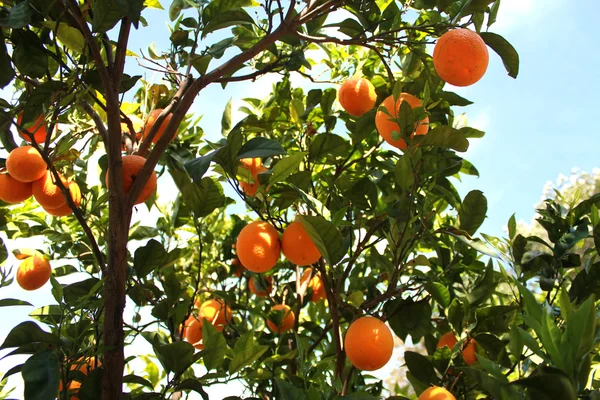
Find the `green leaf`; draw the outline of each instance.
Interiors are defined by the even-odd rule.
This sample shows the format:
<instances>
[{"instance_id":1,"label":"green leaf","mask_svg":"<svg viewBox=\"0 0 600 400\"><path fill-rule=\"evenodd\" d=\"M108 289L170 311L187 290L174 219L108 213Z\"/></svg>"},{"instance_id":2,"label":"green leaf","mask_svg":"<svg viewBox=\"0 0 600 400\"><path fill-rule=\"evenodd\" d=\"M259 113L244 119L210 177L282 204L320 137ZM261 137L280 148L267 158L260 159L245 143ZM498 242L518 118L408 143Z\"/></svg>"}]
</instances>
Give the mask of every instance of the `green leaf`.
<instances>
[{"instance_id":1,"label":"green leaf","mask_svg":"<svg viewBox=\"0 0 600 400\"><path fill-rule=\"evenodd\" d=\"M50 29L55 33L57 38L61 42L69 49L74 52L79 54L82 53L85 46L85 40L83 34L79 30L64 23L58 23L51 21L46 21L42 24Z\"/></svg>"},{"instance_id":2,"label":"green leaf","mask_svg":"<svg viewBox=\"0 0 600 400\"><path fill-rule=\"evenodd\" d=\"M513 214L510 218L508 222L508 227L509 237L512 241L515 237L516 233L516 223L515 214Z\"/></svg>"},{"instance_id":3,"label":"green leaf","mask_svg":"<svg viewBox=\"0 0 600 400\"><path fill-rule=\"evenodd\" d=\"M186 204L192 211L196 217L203 217L208 215L218 208L223 206L225 202L225 198L222 186L211 177L205 177L201 179L200 184L196 184L184 187L183 194Z\"/></svg>"},{"instance_id":4,"label":"green leaf","mask_svg":"<svg viewBox=\"0 0 600 400\"><path fill-rule=\"evenodd\" d=\"M534 371L529 377L512 382L512 384L523 386L527 388L529 393L530 398L538 400L554 400L558 399L565 400L576 400L578 396L573 383L565 373L558 369L546 366L541 366Z\"/></svg>"},{"instance_id":5,"label":"green leaf","mask_svg":"<svg viewBox=\"0 0 600 400\"><path fill-rule=\"evenodd\" d=\"M459 229L463 230L471 235L473 235L481 225L486 217L487 209L487 199L480 190L473 190L468 193L463 200L459 212Z\"/></svg>"},{"instance_id":6,"label":"green leaf","mask_svg":"<svg viewBox=\"0 0 600 400\"><path fill-rule=\"evenodd\" d=\"M236 342L233 350L234 356L229 366L229 373L234 374L245 367L250 365L261 357L270 347L265 345L260 345L254 341L253 332L248 332L239 338Z\"/></svg>"},{"instance_id":7,"label":"green leaf","mask_svg":"<svg viewBox=\"0 0 600 400\"><path fill-rule=\"evenodd\" d=\"M212 152L206 155L196 158L196 159L185 162L184 166L186 170L194 182L199 183L205 174L208 170L211 162L216 153L217 152Z\"/></svg>"},{"instance_id":8,"label":"green leaf","mask_svg":"<svg viewBox=\"0 0 600 400\"><path fill-rule=\"evenodd\" d=\"M136 384L147 387L151 389L155 388L154 387L151 382L144 378L140 376L133 374L128 374L123 377L123 383L127 383Z\"/></svg>"},{"instance_id":9,"label":"green leaf","mask_svg":"<svg viewBox=\"0 0 600 400\"><path fill-rule=\"evenodd\" d=\"M59 365L58 358L55 351L51 350L45 350L31 356L24 364L21 371L25 387L24 394L25 399L32 400L51 400L55 399L59 385Z\"/></svg>"},{"instance_id":10,"label":"green leaf","mask_svg":"<svg viewBox=\"0 0 600 400\"><path fill-rule=\"evenodd\" d=\"M170 21L175 21L179 16L184 7L184 0L173 0L169 8L169 17Z\"/></svg>"},{"instance_id":11,"label":"green leaf","mask_svg":"<svg viewBox=\"0 0 600 400\"><path fill-rule=\"evenodd\" d=\"M406 365L412 375L423 383L428 385L440 383L437 376L433 365L430 360L426 357L418 353L410 351L406 351L404 354Z\"/></svg>"},{"instance_id":12,"label":"green leaf","mask_svg":"<svg viewBox=\"0 0 600 400\"><path fill-rule=\"evenodd\" d=\"M411 162L411 158L409 153L404 153L400 158L396 164L395 171L395 177L396 181L400 187L404 190L410 190L413 185L415 180L415 176Z\"/></svg>"},{"instance_id":13,"label":"green leaf","mask_svg":"<svg viewBox=\"0 0 600 400\"><path fill-rule=\"evenodd\" d=\"M27 30L12 30L11 40L15 45L12 55L12 59L15 66L21 74L34 78L40 78L44 77L48 68L48 56L44 50L41 42L37 35L31 31Z\"/></svg>"},{"instance_id":14,"label":"green leaf","mask_svg":"<svg viewBox=\"0 0 600 400\"><path fill-rule=\"evenodd\" d=\"M278 141L262 137L256 137L251 139L243 145L237 154L236 159L253 158L259 157L264 158L282 154L286 154L286 152Z\"/></svg>"},{"instance_id":15,"label":"green leaf","mask_svg":"<svg viewBox=\"0 0 600 400\"><path fill-rule=\"evenodd\" d=\"M156 269L162 266L166 255L166 251L161 243L153 239L151 239L142 247L137 248L134 254L134 267L138 280L143 278Z\"/></svg>"},{"instance_id":16,"label":"green leaf","mask_svg":"<svg viewBox=\"0 0 600 400\"><path fill-rule=\"evenodd\" d=\"M24 306L22 305L29 306L34 306L30 303L22 300L10 298L6 298L4 299L0 299L0 307L15 306Z\"/></svg>"},{"instance_id":17,"label":"green leaf","mask_svg":"<svg viewBox=\"0 0 600 400\"><path fill-rule=\"evenodd\" d=\"M449 307L451 299L450 293L447 287L442 284L438 282L428 282L423 286L427 292L431 294L438 304L444 308Z\"/></svg>"},{"instance_id":18,"label":"green leaf","mask_svg":"<svg viewBox=\"0 0 600 400\"><path fill-rule=\"evenodd\" d=\"M470 0L470 1L466 3L469 4L462 10L462 16L467 15L482 11L486 11L489 5L490 4L496 0Z\"/></svg>"},{"instance_id":19,"label":"green leaf","mask_svg":"<svg viewBox=\"0 0 600 400\"><path fill-rule=\"evenodd\" d=\"M202 34L203 39L207 34L231 25L246 24L252 24L253 22L252 18L242 9L253 5L253 0L212 0L204 9L202 13L202 21L205 25Z\"/></svg>"},{"instance_id":20,"label":"green leaf","mask_svg":"<svg viewBox=\"0 0 600 400\"><path fill-rule=\"evenodd\" d=\"M125 11L123 8L119 7L116 0L92 0L92 8L94 12L92 20L92 31L96 33L103 33L108 31L114 27L121 18L125 16Z\"/></svg>"},{"instance_id":21,"label":"green leaf","mask_svg":"<svg viewBox=\"0 0 600 400\"><path fill-rule=\"evenodd\" d=\"M588 221L586 218L584 221L575 227L575 229L571 229L570 232L566 233L556 242L554 250L555 257L560 258L570 249L574 246L579 242L589 237Z\"/></svg>"},{"instance_id":22,"label":"green leaf","mask_svg":"<svg viewBox=\"0 0 600 400\"><path fill-rule=\"evenodd\" d=\"M411 335L413 343L418 342L424 336L433 332L433 327L431 323L432 310L431 306L427 300L415 302L410 299L395 299L387 302L384 307L385 315L387 316L389 325L397 336L405 342L407 335Z\"/></svg>"},{"instance_id":23,"label":"green leaf","mask_svg":"<svg viewBox=\"0 0 600 400\"><path fill-rule=\"evenodd\" d=\"M272 170L272 174L269 180L270 184L281 182L288 178L291 174L297 171L306 153L302 152L298 152L291 155L281 160L276 163Z\"/></svg>"},{"instance_id":24,"label":"green leaf","mask_svg":"<svg viewBox=\"0 0 600 400\"><path fill-rule=\"evenodd\" d=\"M190 343L181 341L160 346L153 346L158 359L168 372L175 372L177 375L182 373L193 364L194 347Z\"/></svg>"},{"instance_id":25,"label":"green leaf","mask_svg":"<svg viewBox=\"0 0 600 400\"><path fill-rule=\"evenodd\" d=\"M399 123L399 137L392 137L396 140L408 137L414 133L415 127L414 116L413 109L407 101L402 101L398 114L395 116Z\"/></svg>"},{"instance_id":26,"label":"green leaf","mask_svg":"<svg viewBox=\"0 0 600 400\"><path fill-rule=\"evenodd\" d=\"M459 130L443 125L429 131L426 135L416 136L414 140L424 146L435 146L445 148L449 148L461 152L468 151L469 143L463 131Z\"/></svg>"},{"instance_id":27,"label":"green leaf","mask_svg":"<svg viewBox=\"0 0 600 400\"><path fill-rule=\"evenodd\" d=\"M298 218L325 260L332 266L336 265L343 257L345 253L344 245L341 234L335 225L332 223L319 216L299 216Z\"/></svg>"},{"instance_id":28,"label":"green leaf","mask_svg":"<svg viewBox=\"0 0 600 400\"><path fill-rule=\"evenodd\" d=\"M238 10L230 10L219 13L213 16L202 31L202 37L205 38L210 33L230 26L249 25L255 24L252 18L243 8ZM209 9L212 4L219 2L218 0L216 1L212 1L205 10Z\"/></svg>"},{"instance_id":29,"label":"green leaf","mask_svg":"<svg viewBox=\"0 0 600 400\"><path fill-rule=\"evenodd\" d=\"M0 29L0 88L4 88L14 79L15 73L12 63L7 51L5 38L2 29ZM19 4L27 4L25 1Z\"/></svg>"},{"instance_id":30,"label":"green leaf","mask_svg":"<svg viewBox=\"0 0 600 400\"><path fill-rule=\"evenodd\" d=\"M467 313L467 309L468 307L466 303L461 302L461 299L455 298L451 302L447 312L448 320L456 332L461 332L463 328L463 321Z\"/></svg>"},{"instance_id":31,"label":"green leaf","mask_svg":"<svg viewBox=\"0 0 600 400\"><path fill-rule=\"evenodd\" d=\"M223 136L227 136L230 131L232 127L232 118L231 114L232 108L232 99L230 99L226 105L221 121L222 130L222 134Z\"/></svg>"},{"instance_id":32,"label":"green leaf","mask_svg":"<svg viewBox=\"0 0 600 400\"><path fill-rule=\"evenodd\" d=\"M27 345L33 343L43 343L55 345L61 345L62 343L58 337L50 333L43 331L36 323L29 321L25 321L16 326L9 332L0 349L19 347L23 345Z\"/></svg>"},{"instance_id":33,"label":"green leaf","mask_svg":"<svg viewBox=\"0 0 600 400\"><path fill-rule=\"evenodd\" d=\"M453 92L442 91L440 95L441 98L449 103L449 105L454 106L465 106L473 104L474 103L464 98Z\"/></svg>"},{"instance_id":34,"label":"green leaf","mask_svg":"<svg viewBox=\"0 0 600 400\"><path fill-rule=\"evenodd\" d=\"M203 338L204 350L201 352L203 360L207 370L218 369L223 363L225 355L227 351L227 345L222 333L217 331L213 325L209 323L203 323Z\"/></svg>"},{"instance_id":35,"label":"green leaf","mask_svg":"<svg viewBox=\"0 0 600 400\"><path fill-rule=\"evenodd\" d=\"M514 283L516 284L523 299L525 311L530 317L536 321L541 322L543 313L541 305L537 302L533 294L524 286L519 282L515 280Z\"/></svg>"},{"instance_id":36,"label":"green leaf","mask_svg":"<svg viewBox=\"0 0 600 400\"><path fill-rule=\"evenodd\" d=\"M489 32L482 32L480 35L488 46L492 48L501 58L507 71L509 76L516 78L519 72L519 55L513 46L505 39L501 36L497 34Z\"/></svg>"},{"instance_id":37,"label":"green leaf","mask_svg":"<svg viewBox=\"0 0 600 400\"><path fill-rule=\"evenodd\" d=\"M203 400L209 400L209 396L205 391L200 381L193 378L189 378L178 384L174 389L175 391L192 390L200 394Z\"/></svg>"},{"instance_id":38,"label":"green leaf","mask_svg":"<svg viewBox=\"0 0 600 400\"><path fill-rule=\"evenodd\" d=\"M520 332L518 327L515 325L511 325L509 347L512 354L518 361L522 354L524 346L524 340Z\"/></svg>"},{"instance_id":39,"label":"green leaf","mask_svg":"<svg viewBox=\"0 0 600 400\"><path fill-rule=\"evenodd\" d=\"M330 156L334 158L338 157L342 157L346 155L350 147L348 141L338 135L330 133L322 133L314 136L309 147L309 159L319 161L326 156Z\"/></svg>"},{"instance_id":40,"label":"green leaf","mask_svg":"<svg viewBox=\"0 0 600 400\"><path fill-rule=\"evenodd\" d=\"M4 16L0 17L0 27L6 27L14 29L20 29L25 27L30 24L31 16L31 8L28 1L23 1L16 4L10 9L8 14Z\"/></svg>"},{"instance_id":41,"label":"green leaf","mask_svg":"<svg viewBox=\"0 0 600 400\"><path fill-rule=\"evenodd\" d=\"M306 400L306 396L304 392L291 384L279 378L275 378L275 381L282 400Z\"/></svg>"},{"instance_id":42,"label":"green leaf","mask_svg":"<svg viewBox=\"0 0 600 400\"><path fill-rule=\"evenodd\" d=\"M592 294L586 301L573 311L569 319L566 320L566 327L565 334L574 360L577 365L587 356L594 346L594 342L596 331L596 317L594 303L594 297ZM565 295L565 301L568 301L568 297ZM565 351L562 347L560 351Z\"/></svg>"}]
</instances>

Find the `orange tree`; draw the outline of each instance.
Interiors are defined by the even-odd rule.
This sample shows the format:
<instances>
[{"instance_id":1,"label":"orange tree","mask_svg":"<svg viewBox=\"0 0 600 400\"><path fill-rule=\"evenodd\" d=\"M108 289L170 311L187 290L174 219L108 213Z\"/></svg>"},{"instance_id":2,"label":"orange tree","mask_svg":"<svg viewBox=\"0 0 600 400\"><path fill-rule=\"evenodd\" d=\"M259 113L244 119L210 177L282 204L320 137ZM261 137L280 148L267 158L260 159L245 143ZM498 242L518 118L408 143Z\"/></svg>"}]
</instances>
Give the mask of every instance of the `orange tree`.
<instances>
[{"instance_id":1,"label":"orange tree","mask_svg":"<svg viewBox=\"0 0 600 400\"><path fill-rule=\"evenodd\" d=\"M2 175L0 221L5 238L43 236L46 247L42 252L10 248L23 263L15 268L16 282L26 289L51 290L55 302L30 313L37 322L22 322L12 329L0 348L31 356L4 376L22 373L26 399L175 398L194 392L205 398L208 385L236 380L243 383L249 397L290 399L381 398L384 386L362 370L375 370L388 362L393 344L389 328L401 339L423 344L421 353L405 351L407 377L414 392L466 398L574 398L593 394L596 336L594 295L598 287L595 247L582 258L569 250L594 232L599 220L595 197L567 211L550 202L541 215L551 242L517 235L511 219L508 240L472 238L487 214L487 200L479 190L460 197L450 178L478 171L459 155L484 132L455 124L452 107L471 103L445 88L435 68L456 85L476 83L488 64L486 45L498 53L512 78L518 74L518 54L501 36L487 31L496 19L500 0L343 1L333 0L297 2L229 0L174 0L170 5L170 48L149 50L145 62L164 74L164 83L153 85L126 73L126 65L135 55L127 49L131 30L145 24L145 8L162 8L157 0L25 0L0 2L0 85L14 91L12 100L1 100L1 141L8 155ZM280 74L268 99L246 98L245 117L234 125L229 104L222 118L222 139L210 142L188 111L207 86L257 79L266 74ZM160 204L160 176L170 177L179 191L173 204ZM131 223L133 211L146 208L161 214L152 226ZM330 85L327 89L292 88L291 74ZM235 200L225 195L224 186L241 198L249 211L242 217L226 210ZM447 32L457 32L444 40L444 48L430 56L426 47ZM2 268L2 287L13 283L11 268ZM48 261L72 260L53 269L46 287ZM28 306L25 300L3 298L1 306ZM346 82L340 101L345 110L337 108L335 85ZM547 252L529 252L529 246L543 241ZM322 54L318 62L305 57L310 49ZM139 341L149 344L153 355L140 352ZM7 259L7 245L1 243L1 262ZM527 290L527 282L540 282L540 289ZM126 302L134 312L124 320ZM396 391L408 395L407 384Z\"/></svg>"}]
</instances>

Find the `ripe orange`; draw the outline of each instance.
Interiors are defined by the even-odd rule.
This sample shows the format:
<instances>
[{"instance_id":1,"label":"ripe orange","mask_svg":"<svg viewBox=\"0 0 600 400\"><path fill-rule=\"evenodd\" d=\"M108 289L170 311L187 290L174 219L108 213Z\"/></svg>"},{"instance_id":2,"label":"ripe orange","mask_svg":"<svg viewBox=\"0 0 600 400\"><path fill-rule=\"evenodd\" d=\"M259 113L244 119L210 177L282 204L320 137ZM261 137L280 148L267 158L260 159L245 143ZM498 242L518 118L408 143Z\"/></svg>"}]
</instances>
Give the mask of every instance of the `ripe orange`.
<instances>
[{"instance_id":1,"label":"ripe orange","mask_svg":"<svg viewBox=\"0 0 600 400\"><path fill-rule=\"evenodd\" d=\"M22 146L12 150L8 156L6 162L6 168L9 174L15 179L21 182L32 182L41 178L45 175L47 167L45 162L42 157L36 149L30 146Z\"/></svg>"},{"instance_id":2,"label":"ripe orange","mask_svg":"<svg viewBox=\"0 0 600 400\"><path fill-rule=\"evenodd\" d=\"M486 44L479 34L473 31L466 29L455 29L447 32L439 38L434 48L433 55L433 61L437 74L446 82L456 86L468 86L473 84L480 80L486 72L489 61L489 56Z\"/></svg>"},{"instance_id":3,"label":"ripe orange","mask_svg":"<svg viewBox=\"0 0 600 400\"><path fill-rule=\"evenodd\" d=\"M374 317L368 316L363 316L354 321L347 330L344 343L346 354L350 362L357 368L363 370L372 371L382 368L390 359L392 355L394 344L393 337L389 329L384 322Z\"/></svg>"},{"instance_id":4,"label":"ripe orange","mask_svg":"<svg viewBox=\"0 0 600 400\"><path fill-rule=\"evenodd\" d=\"M315 263L321 258L321 254L316 246L308 234L300 221L298 220L293 222L284 230L281 241L283 254L288 260L294 264L301 266L309 265Z\"/></svg>"},{"instance_id":5,"label":"ripe orange","mask_svg":"<svg viewBox=\"0 0 600 400\"><path fill-rule=\"evenodd\" d=\"M89 372L90 372L96 368L96 363L95 358L91 357L86 358L80 357L75 364L70 365L70 370L76 370L87 376ZM73 380L72 379L67 387L72 393L72 397L71 395L70 400L79 400L77 393L81 386L80 382ZM62 379L59 383L59 394L63 389L63 384ZM98 366L103 365L98 359ZM63 398L60 395L59 398Z\"/></svg>"},{"instance_id":6,"label":"ripe orange","mask_svg":"<svg viewBox=\"0 0 600 400\"><path fill-rule=\"evenodd\" d=\"M146 161L146 159L137 155L127 155L122 157L123 179L124 192L127 194L131 188L135 179ZM144 202L150 198L155 191L157 186L157 176L155 171L153 171L134 204L139 204ZM106 185L109 186L109 179L110 170L108 170L106 176Z\"/></svg>"},{"instance_id":7,"label":"ripe orange","mask_svg":"<svg viewBox=\"0 0 600 400\"><path fill-rule=\"evenodd\" d=\"M311 276L309 283L307 287L312 289L311 302L317 302L321 300L326 298L325 287L320 276L320 273L313 274L311 275L312 269L313 268L307 268L304 272L301 278L301 285L303 285L306 280Z\"/></svg>"},{"instance_id":8,"label":"ripe orange","mask_svg":"<svg viewBox=\"0 0 600 400\"><path fill-rule=\"evenodd\" d=\"M238 258L234 258L231 263L231 271L237 278L241 278L242 276L244 267L243 267Z\"/></svg>"},{"instance_id":9,"label":"ripe orange","mask_svg":"<svg viewBox=\"0 0 600 400\"><path fill-rule=\"evenodd\" d=\"M338 94L339 102L347 113L354 116L359 117L371 110L375 105L377 97L374 87L370 81L364 78L355 77L347 80L341 85Z\"/></svg>"},{"instance_id":10,"label":"ripe orange","mask_svg":"<svg viewBox=\"0 0 600 400\"><path fill-rule=\"evenodd\" d=\"M267 325L272 332L279 333L283 333L293 328L295 321L295 315L289 306L280 304L274 306L270 312L283 311L281 319L278 321L267 319Z\"/></svg>"},{"instance_id":11,"label":"ripe orange","mask_svg":"<svg viewBox=\"0 0 600 400\"><path fill-rule=\"evenodd\" d=\"M458 342L453 332L447 332L447 333L441 336L437 344L437 348L441 348L445 346L447 346L451 351L453 348Z\"/></svg>"},{"instance_id":12,"label":"ripe orange","mask_svg":"<svg viewBox=\"0 0 600 400\"><path fill-rule=\"evenodd\" d=\"M243 168L249 169L253 174L256 169L262 165L262 159L260 158L247 158L243 159L240 159Z\"/></svg>"},{"instance_id":13,"label":"ripe orange","mask_svg":"<svg viewBox=\"0 0 600 400\"><path fill-rule=\"evenodd\" d=\"M257 296L262 297L267 297L271 292L273 288L273 283L272 285L273 280L271 276L269 276L264 278L265 282L262 281L258 282L258 288L257 286L256 277L250 277L248 284L250 291Z\"/></svg>"},{"instance_id":14,"label":"ripe orange","mask_svg":"<svg viewBox=\"0 0 600 400\"><path fill-rule=\"evenodd\" d=\"M163 109L156 109L148 114L144 128L143 135L143 140L147 137L152 127L159 116L162 113ZM172 117L172 114L168 114L166 118L163 121L157 132L153 138L152 143L156 144L163 134L167 127Z\"/></svg>"},{"instance_id":15,"label":"ripe orange","mask_svg":"<svg viewBox=\"0 0 600 400\"><path fill-rule=\"evenodd\" d=\"M32 196L32 182L21 182L13 178L10 174L6 173L0 173L0 200L9 203L18 203L26 200Z\"/></svg>"},{"instance_id":16,"label":"ripe orange","mask_svg":"<svg viewBox=\"0 0 600 400\"><path fill-rule=\"evenodd\" d=\"M73 212L65 198L65 203L63 206L56 208L43 208L49 214L56 217L61 217L69 215ZM68 186L70 193L72 199L76 207L80 206L82 198L80 189L78 185L75 181L69 181Z\"/></svg>"},{"instance_id":17,"label":"ripe orange","mask_svg":"<svg viewBox=\"0 0 600 400\"><path fill-rule=\"evenodd\" d=\"M429 388L422 392L418 399L419 400L457 400L447 389L440 387L434 386Z\"/></svg>"},{"instance_id":18,"label":"ripe orange","mask_svg":"<svg viewBox=\"0 0 600 400\"><path fill-rule=\"evenodd\" d=\"M470 366L478 361L476 355L476 343L475 339L471 338L472 339L468 339L462 350L462 354L466 364Z\"/></svg>"},{"instance_id":19,"label":"ripe orange","mask_svg":"<svg viewBox=\"0 0 600 400\"><path fill-rule=\"evenodd\" d=\"M21 263L16 274L16 280L20 287L26 290L35 290L40 288L49 281L51 273L51 267L49 262L39 253L26 258Z\"/></svg>"},{"instance_id":20,"label":"ripe orange","mask_svg":"<svg viewBox=\"0 0 600 400\"><path fill-rule=\"evenodd\" d=\"M190 315L184 323L184 328L183 335L185 340L194 346L197 350L203 350L204 346L202 340L203 335L202 326L202 321L197 318L193 315Z\"/></svg>"},{"instance_id":21,"label":"ripe orange","mask_svg":"<svg viewBox=\"0 0 600 400\"><path fill-rule=\"evenodd\" d=\"M61 189L57 186L52 173L48 170L44 176L32 184L32 190L34 198L36 199L41 206L47 209L55 209L64 206L66 203L66 199ZM61 177L64 185L68 183Z\"/></svg>"},{"instance_id":22,"label":"ripe orange","mask_svg":"<svg viewBox=\"0 0 600 400\"><path fill-rule=\"evenodd\" d=\"M40 144L44 144L48 133L47 132L46 122L45 121L43 113L34 121L32 125L25 129L19 129L19 135L27 142L32 143L30 134L33 134L34 139L35 143ZM22 123L23 116L23 112L20 112L17 118L17 125L20 127Z\"/></svg>"},{"instance_id":23,"label":"ripe orange","mask_svg":"<svg viewBox=\"0 0 600 400\"><path fill-rule=\"evenodd\" d=\"M383 101L376 114L375 121L376 127L379 133L387 143L402 150L406 149L407 145L402 138L394 140L391 134L395 131L400 133L400 126L396 123L402 102L405 101L414 109L422 106L421 101L416 97L408 93L401 93L396 102L394 108L394 99L391 95ZM426 117L418 123L415 123L415 131L412 132L411 138L414 134L421 135L425 135L429 129L429 118ZM388 114L382 111L382 107L386 108Z\"/></svg>"},{"instance_id":24,"label":"ripe orange","mask_svg":"<svg viewBox=\"0 0 600 400\"><path fill-rule=\"evenodd\" d=\"M279 259L281 250L279 235L275 228L271 224L261 221L255 221L245 226L240 232L237 239L236 249L239 260L245 268L253 272L260 273L266 272L273 268Z\"/></svg>"},{"instance_id":25,"label":"ripe orange","mask_svg":"<svg viewBox=\"0 0 600 400\"><path fill-rule=\"evenodd\" d=\"M232 321L232 312L229 306L225 305L223 301L219 299L210 299L200 305L199 310L199 315L200 321L206 320L210 323L214 325L217 331L222 331L225 325Z\"/></svg>"},{"instance_id":26,"label":"ripe orange","mask_svg":"<svg viewBox=\"0 0 600 400\"><path fill-rule=\"evenodd\" d=\"M254 172L251 167L250 169L254 182L245 182L240 180L240 186L243 191L247 195L251 197L255 196L260 186L258 179L258 174L268 171L269 170L265 167L261 165L254 169Z\"/></svg>"}]
</instances>

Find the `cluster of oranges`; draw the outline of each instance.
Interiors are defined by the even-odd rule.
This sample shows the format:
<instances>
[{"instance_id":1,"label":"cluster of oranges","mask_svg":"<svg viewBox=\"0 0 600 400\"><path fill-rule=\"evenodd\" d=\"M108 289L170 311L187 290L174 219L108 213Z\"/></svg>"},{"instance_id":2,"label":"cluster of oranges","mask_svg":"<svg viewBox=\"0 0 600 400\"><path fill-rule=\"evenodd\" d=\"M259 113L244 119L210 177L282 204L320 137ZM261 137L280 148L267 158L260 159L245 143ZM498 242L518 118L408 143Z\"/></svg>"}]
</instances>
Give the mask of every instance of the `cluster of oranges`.
<instances>
[{"instance_id":1,"label":"cluster of oranges","mask_svg":"<svg viewBox=\"0 0 600 400\"><path fill-rule=\"evenodd\" d=\"M258 276L270 271L278 262L282 252L289 261L299 266L307 266L315 263L322 257L320 252L306 231L301 222L297 220L288 225L281 237L274 226L267 222L259 221L252 222L245 226L239 233L235 247L237 252L237 257L232 262L232 270L235 276L242 278L244 268L253 273L248 280L248 288L255 295L261 297L268 297L273 289L273 276ZM288 305L276 304L271 310L267 319L267 325L273 332L282 333L292 329L297 317ZM299 285L311 290L311 302L317 302L326 298L326 293L320 274L309 267L305 269L300 280ZM242 166L253 172L261 168L261 158L242 160ZM256 190L249 192L246 185L245 192L254 194ZM242 181L240 185L244 188Z\"/></svg>"},{"instance_id":2,"label":"cluster of oranges","mask_svg":"<svg viewBox=\"0 0 600 400\"><path fill-rule=\"evenodd\" d=\"M72 209L67 203L66 197L57 184L54 175L47 169L47 165L40 153L33 146L20 146L11 151L6 161L6 173L0 174L0 199L8 203L18 203L26 200L33 196L47 213L54 216L65 216L72 213ZM75 206L79 207L81 200L81 191L76 182L67 180L59 174L62 183L69 191Z\"/></svg>"},{"instance_id":3,"label":"cluster of oranges","mask_svg":"<svg viewBox=\"0 0 600 400\"><path fill-rule=\"evenodd\" d=\"M203 338L203 324L207 322L213 325L218 332L222 331L227 324L231 322L233 318L231 308L219 299L211 299L202 303L196 302L197 310L192 314L188 318L184 323L183 330L183 338L190 343L196 348L200 350L204 349Z\"/></svg>"},{"instance_id":4,"label":"cluster of oranges","mask_svg":"<svg viewBox=\"0 0 600 400\"><path fill-rule=\"evenodd\" d=\"M436 44L433 54L433 61L436 72L445 81L456 86L469 86L480 80L486 72L489 60L489 54L485 43L478 33L465 29L454 29L441 36ZM393 95L388 97L380 104L375 116L375 125L380 135L386 142L395 147L405 151L407 146L405 142L398 134L401 130L398 122L402 103L406 102L413 110L422 107L422 103L418 98L411 94L403 92L395 100ZM341 105L348 114L359 117L371 110L375 106L377 97L373 84L365 78L355 77L347 80L341 85L338 94L338 99ZM429 130L429 118L426 116L419 121L415 123L411 138L415 135L425 135Z\"/></svg>"}]
</instances>

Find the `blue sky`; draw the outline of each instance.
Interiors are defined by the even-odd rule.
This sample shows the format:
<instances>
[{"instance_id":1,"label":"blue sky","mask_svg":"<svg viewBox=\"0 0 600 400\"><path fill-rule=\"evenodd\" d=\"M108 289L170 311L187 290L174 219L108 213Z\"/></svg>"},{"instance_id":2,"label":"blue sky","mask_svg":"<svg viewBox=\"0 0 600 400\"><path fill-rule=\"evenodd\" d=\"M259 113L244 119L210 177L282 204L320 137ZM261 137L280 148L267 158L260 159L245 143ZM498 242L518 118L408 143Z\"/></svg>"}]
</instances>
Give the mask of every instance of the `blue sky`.
<instances>
[{"instance_id":1,"label":"blue sky","mask_svg":"<svg viewBox=\"0 0 600 400\"><path fill-rule=\"evenodd\" d=\"M502 236L502 228L512 213L516 212L517 218L529 221L533 214L533 205L539 202L542 189L547 181L554 181L560 173L568 175L574 166L589 171L599 166L597 150L600 145L600 133L594 124L594 99L600 91L600 84L597 78L600 70L600 57L596 51L595 15L589 11L597 7L595 0L502 0L498 21L490 30L502 35L512 43L521 56L520 73L517 80L508 77L499 57L491 52L489 69L482 80L468 88L449 88L476 103L470 106L455 109L456 114L466 112L471 126L486 131L484 139L473 142L465 157L475 165L481 174L481 178L465 178L458 186L463 196L471 189L483 190L489 201L488 217L482 228L483 232ZM265 77L254 83L248 82L230 85L224 90L218 85L214 85L201 92L191 111L203 116L201 124L210 139L220 137L220 119L225 105L231 97L234 101L234 107L239 107L241 97L265 97L278 77ZM149 10L146 15L151 26L133 32L130 49L136 53L141 49L147 54L147 46L153 41L158 49L167 48L169 35L164 11ZM49 284L33 296L13 286L2 290L0 297L34 298L30 300L38 307L52 302ZM25 318L30 309L20 308L3 309L3 313L11 323L0 326L0 340L4 337L10 328ZM0 364L0 372L7 370L13 363L9 357ZM127 71L139 71L135 61L128 60ZM158 81L160 76L146 71L147 79ZM390 363L390 367L398 367L397 363ZM169 1L162 1L167 9ZM143 213L136 218L143 219Z\"/></svg>"}]
</instances>

